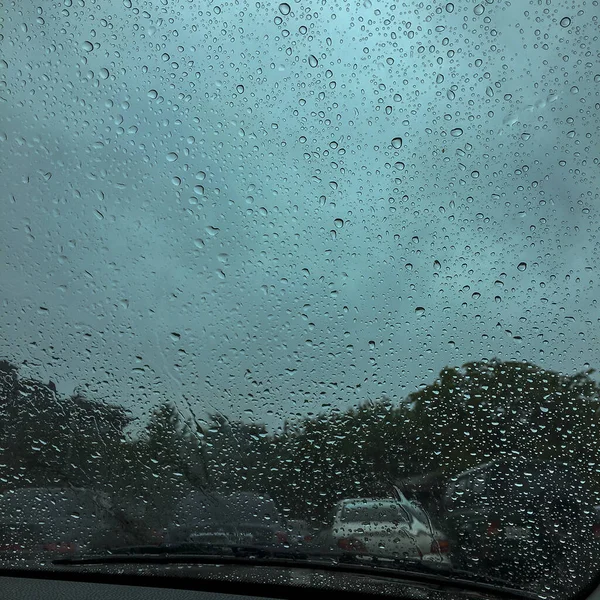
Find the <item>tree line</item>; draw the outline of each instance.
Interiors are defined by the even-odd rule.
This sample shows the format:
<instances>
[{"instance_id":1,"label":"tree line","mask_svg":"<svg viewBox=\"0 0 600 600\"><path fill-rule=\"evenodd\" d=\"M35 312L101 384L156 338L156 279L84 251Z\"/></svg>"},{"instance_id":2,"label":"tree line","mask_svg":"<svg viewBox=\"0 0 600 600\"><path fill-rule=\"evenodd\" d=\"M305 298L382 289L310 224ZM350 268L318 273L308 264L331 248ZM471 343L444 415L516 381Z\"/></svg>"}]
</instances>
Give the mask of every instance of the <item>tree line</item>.
<instances>
[{"instance_id":1,"label":"tree line","mask_svg":"<svg viewBox=\"0 0 600 600\"><path fill-rule=\"evenodd\" d=\"M164 525L175 502L194 488L221 492L250 491L271 494L286 516L324 521L333 504L343 498L389 495L391 486L425 485L427 477L439 487L460 471L502 456L565 461L577 466L595 492L600 492L600 386L592 379L593 370L566 375L525 362L491 360L444 368L433 382L408 395L403 401L395 403L381 397L355 407L311 416L287 424L282 431L271 432L261 423L233 420L222 414L210 414L201 421L170 401L155 408L143 430L132 428L133 418L122 406L88 398L78 393L61 398L53 384L21 378L16 365L0 360L0 489L28 486L66 485L95 488L145 506L157 525ZM189 405L203 407L201 401Z\"/></svg>"}]
</instances>

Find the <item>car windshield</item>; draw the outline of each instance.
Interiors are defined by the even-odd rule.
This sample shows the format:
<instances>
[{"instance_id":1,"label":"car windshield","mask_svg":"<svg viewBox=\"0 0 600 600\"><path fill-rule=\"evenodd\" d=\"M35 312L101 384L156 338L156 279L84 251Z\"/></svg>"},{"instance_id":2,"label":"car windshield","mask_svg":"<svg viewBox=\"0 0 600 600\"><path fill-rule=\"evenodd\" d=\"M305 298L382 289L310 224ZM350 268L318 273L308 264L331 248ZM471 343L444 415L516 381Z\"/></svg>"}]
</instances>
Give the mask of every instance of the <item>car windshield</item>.
<instances>
[{"instance_id":1,"label":"car windshield","mask_svg":"<svg viewBox=\"0 0 600 600\"><path fill-rule=\"evenodd\" d=\"M261 558L284 554L293 562L333 560L375 570L388 563L400 574L420 568L556 598L571 598L600 576L600 381L598 374L600 270L600 11L597 0L349 1L238 2L233 0L56 0L52 2L4 2L0 40L1 263L0 380L0 565L53 568L53 560L177 548L203 555L261 549ZM375 527L339 527L340 522L371 523Z\"/></svg>"},{"instance_id":2,"label":"car windshield","mask_svg":"<svg viewBox=\"0 0 600 600\"><path fill-rule=\"evenodd\" d=\"M407 516L399 505L385 504L374 504L347 504L342 510L340 518L340 522L355 522L373 524L380 522L387 523L392 522L407 521Z\"/></svg>"}]
</instances>

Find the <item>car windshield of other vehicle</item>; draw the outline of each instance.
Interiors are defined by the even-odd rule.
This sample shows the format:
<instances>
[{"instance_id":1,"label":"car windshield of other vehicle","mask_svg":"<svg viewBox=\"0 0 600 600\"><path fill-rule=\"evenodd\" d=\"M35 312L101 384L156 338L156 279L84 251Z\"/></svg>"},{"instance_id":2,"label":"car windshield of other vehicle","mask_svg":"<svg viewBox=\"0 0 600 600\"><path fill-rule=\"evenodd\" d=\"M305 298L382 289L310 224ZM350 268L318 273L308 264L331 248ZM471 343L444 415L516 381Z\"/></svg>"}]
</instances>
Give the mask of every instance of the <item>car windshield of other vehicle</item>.
<instances>
[{"instance_id":1,"label":"car windshield of other vehicle","mask_svg":"<svg viewBox=\"0 0 600 600\"><path fill-rule=\"evenodd\" d=\"M158 573L171 561L217 578L205 564L228 560L228 577L246 577L253 564L268 582L300 569L375 577L568 600L600 581L600 211L600 8L597 0L343 1L239 2L235 0L18 0L2 2L0 41L1 254L0 285L0 567L81 571L149 562Z\"/></svg>"},{"instance_id":2,"label":"car windshield of other vehicle","mask_svg":"<svg viewBox=\"0 0 600 600\"><path fill-rule=\"evenodd\" d=\"M359 522L368 523L380 521L383 522L391 522L408 521L407 515L399 505L371 503L373 504L348 504L342 509L340 521L345 522Z\"/></svg>"}]
</instances>

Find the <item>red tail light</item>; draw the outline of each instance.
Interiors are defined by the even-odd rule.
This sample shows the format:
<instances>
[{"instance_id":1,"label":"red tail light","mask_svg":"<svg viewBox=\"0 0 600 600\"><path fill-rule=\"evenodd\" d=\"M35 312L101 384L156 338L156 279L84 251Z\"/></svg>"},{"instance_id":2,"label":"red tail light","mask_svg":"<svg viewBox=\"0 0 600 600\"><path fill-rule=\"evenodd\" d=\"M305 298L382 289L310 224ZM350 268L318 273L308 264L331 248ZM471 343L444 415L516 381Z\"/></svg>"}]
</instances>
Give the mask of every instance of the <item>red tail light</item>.
<instances>
[{"instance_id":1,"label":"red tail light","mask_svg":"<svg viewBox=\"0 0 600 600\"><path fill-rule=\"evenodd\" d=\"M447 554L450 550L450 545L448 540L434 540L431 545L431 554Z\"/></svg>"},{"instance_id":2,"label":"red tail light","mask_svg":"<svg viewBox=\"0 0 600 600\"><path fill-rule=\"evenodd\" d=\"M487 535L491 536L496 535L500 533L501 525L499 521L493 521L489 523L487 531Z\"/></svg>"},{"instance_id":3,"label":"red tail light","mask_svg":"<svg viewBox=\"0 0 600 600\"><path fill-rule=\"evenodd\" d=\"M21 552L25 550L25 546L21 544L15 543L11 544L0 544L0 552Z\"/></svg>"},{"instance_id":4,"label":"red tail light","mask_svg":"<svg viewBox=\"0 0 600 600\"><path fill-rule=\"evenodd\" d=\"M155 542L159 543L163 543L166 537L166 531L162 530L156 530L156 529L151 531L151 537Z\"/></svg>"},{"instance_id":5,"label":"red tail light","mask_svg":"<svg viewBox=\"0 0 600 600\"><path fill-rule=\"evenodd\" d=\"M366 552L367 550L365 545L359 540L355 538L342 538L338 540L338 546L341 550L352 552Z\"/></svg>"},{"instance_id":6,"label":"red tail light","mask_svg":"<svg viewBox=\"0 0 600 600\"><path fill-rule=\"evenodd\" d=\"M278 543L287 544L289 543L288 536L286 532L280 531L276 533L276 539Z\"/></svg>"}]
</instances>

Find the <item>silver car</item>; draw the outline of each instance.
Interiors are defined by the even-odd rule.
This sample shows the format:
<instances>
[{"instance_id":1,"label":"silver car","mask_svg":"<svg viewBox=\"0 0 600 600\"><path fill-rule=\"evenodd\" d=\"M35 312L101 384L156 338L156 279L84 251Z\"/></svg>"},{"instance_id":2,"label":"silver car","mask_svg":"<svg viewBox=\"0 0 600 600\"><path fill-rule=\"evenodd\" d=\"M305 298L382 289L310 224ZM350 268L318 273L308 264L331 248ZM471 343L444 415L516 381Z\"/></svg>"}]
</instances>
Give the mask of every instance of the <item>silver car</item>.
<instances>
[{"instance_id":1,"label":"silver car","mask_svg":"<svg viewBox=\"0 0 600 600\"><path fill-rule=\"evenodd\" d=\"M337 548L347 552L380 558L426 560L449 564L449 547L447 537L432 526L430 521L422 517L422 510L405 501L394 499L347 499L338 503L335 509L332 530L332 539Z\"/></svg>"}]
</instances>

